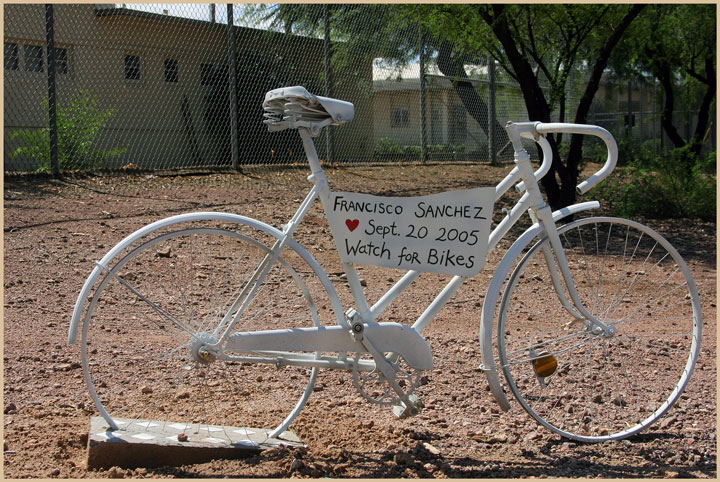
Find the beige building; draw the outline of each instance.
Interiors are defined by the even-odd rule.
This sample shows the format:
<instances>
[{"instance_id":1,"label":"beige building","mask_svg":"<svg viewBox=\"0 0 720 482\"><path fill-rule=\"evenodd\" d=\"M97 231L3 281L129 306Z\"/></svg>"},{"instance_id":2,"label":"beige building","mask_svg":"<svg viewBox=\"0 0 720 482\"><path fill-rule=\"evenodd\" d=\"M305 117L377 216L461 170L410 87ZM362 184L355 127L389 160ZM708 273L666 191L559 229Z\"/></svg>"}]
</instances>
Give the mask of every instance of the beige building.
<instances>
[{"instance_id":1,"label":"beige building","mask_svg":"<svg viewBox=\"0 0 720 482\"><path fill-rule=\"evenodd\" d=\"M143 167L176 167L230 163L230 106L227 82L228 45L226 24L162 14L144 12L108 5L56 5L54 9L58 109L86 94L97 100L99 109L114 111L97 143L99 149L125 148L125 154L109 160L109 167L120 167L130 163ZM324 65L322 40L234 26L236 39L240 158L241 162L295 161L301 148L296 133L269 134L262 124L262 101L267 90L285 85L306 85L311 92L322 94ZM5 163L7 171L24 160L9 157L21 139L8 140L12 131L46 128L47 66L45 42L45 5L30 4L4 6L5 74L4 81ZM352 85L369 84L372 75L370 63L352 72L354 82L344 81L343 98L356 103L356 120L350 125L334 131L335 159L340 160L369 155L372 149L372 106L367 95Z\"/></svg>"},{"instance_id":2,"label":"beige building","mask_svg":"<svg viewBox=\"0 0 720 482\"><path fill-rule=\"evenodd\" d=\"M481 160L488 158L488 137L465 108L452 85L451 80L441 75L435 65L429 64L427 68L425 105L426 143L430 146L446 146L450 148L461 146L466 159ZM401 146L420 146L422 142L419 69L417 65L411 65L403 71L388 75L380 69L375 69L374 78L374 138L376 142L383 138L393 139ZM503 119L524 120L527 116L519 89L502 84L497 84L496 99L496 110L498 118L504 126ZM473 79L473 83L486 104L489 100L488 85L486 81Z\"/></svg>"},{"instance_id":3,"label":"beige building","mask_svg":"<svg viewBox=\"0 0 720 482\"><path fill-rule=\"evenodd\" d=\"M419 69L417 63L399 71L386 71L376 66L374 73L374 141L388 137L401 146L420 146L422 142ZM434 64L428 64L427 68L425 109L426 141L429 146L464 146L464 152L472 159L489 159L488 139L486 134L467 111L454 89L450 80L442 76ZM624 135L627 121L634 137L644 140L656 138L661 134L656 90L650 85L634 83L629 92L627 84L613 84L603 80L595 96L594 107L589 120L610 129L619 135ZM523 121L528 119L522 93L517 85L507 82L497 81L495 89L496 114L499 126L504 126L507 121ZM486 67L478 66L474 70L480 74L473 82L479 95L486 103L490 102ZM569 98L566 110L572 117L579 98L579 93L577 99ZM507 138L501 134L503 139L497 147L499 152Z\"/></svg>"}]
</instances>

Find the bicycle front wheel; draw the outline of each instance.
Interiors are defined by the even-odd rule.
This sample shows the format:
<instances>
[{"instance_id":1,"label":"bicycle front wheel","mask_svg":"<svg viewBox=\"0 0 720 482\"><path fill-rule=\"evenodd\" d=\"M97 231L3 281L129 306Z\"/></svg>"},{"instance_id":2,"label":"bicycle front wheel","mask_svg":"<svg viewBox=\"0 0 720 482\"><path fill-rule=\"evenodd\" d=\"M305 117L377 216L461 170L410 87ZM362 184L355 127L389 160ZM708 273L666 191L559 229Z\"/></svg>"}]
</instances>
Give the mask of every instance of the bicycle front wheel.
<instances>
[{"instance_id":1,"label":"bicycle front wheel","mask_svg":"<svg viewBox=\"0 0 720 482\"><path fill-rule=\"evenodd\" d=\"M216 328L235 300L245 295L253 284L253 275L270 253L274 237L240 224L205 221L170 226L149 234L106 266L89 303L82 330L82 360L90 393L103 417L116 421L121 430L136 424L149 429L162 422L192 439L233 442L243 438L242 428L262 429L251 439L280 435L306 402L316 376L315 369L291 366L216 359L204 355L198 347L218 340ZM287 246L257 287L255 295L233 328L233 332L320 326L317 297L324 293L317 278L298 253Z\"/></svg>"},{"instance_id":2,"label":"bicycle front wheel","mask_svg":"<svg viewBox=\"0 0 720 482\"><path fill-rule=\"evenodd\" d=\"M646 226L629 220L610 218L587 218L560 227L559 233L579 297L585 308L598 320L614 328L615 332L608 335L580 317L574 308L566 308L557 294L544 253L550 245L547 238L540 240L526 252L511 275L502 298L498 322L498 348L501 366L509 386L519 403L541 424L560 435L581 441L590 442L625 438L647 428L666 412L681 394L694 368L701 337L701 312L697 290L687 265L667 240ZM570 300L565 284L561 283L565 299Z\"/></svg>"}]
</instances>

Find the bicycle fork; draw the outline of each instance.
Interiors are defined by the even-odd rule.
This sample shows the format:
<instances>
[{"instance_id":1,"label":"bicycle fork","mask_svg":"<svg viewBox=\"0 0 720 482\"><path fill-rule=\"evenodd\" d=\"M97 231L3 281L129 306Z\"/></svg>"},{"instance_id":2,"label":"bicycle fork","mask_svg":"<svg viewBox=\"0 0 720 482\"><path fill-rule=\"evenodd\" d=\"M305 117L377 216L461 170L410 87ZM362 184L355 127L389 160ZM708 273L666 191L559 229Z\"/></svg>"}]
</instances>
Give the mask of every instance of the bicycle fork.
<instances>
[{"instance_id":1,"label":"bicycle fork","mask_svg":"<svg viewBox=\"0 0 720 482\"><path fill-rule=\"evenodd\" d=\"M542 248L543 255L546 261L551 279L558 298L563 307L576 319L583 322L594 333L608 337L615 334L615 327L601 321L591 314L584 306L578 295L569 267L568 261L562 246L562 242L552 219L552 214L549 206L545 206L536 212L530 209L529 214L534 222L541 222L550 244L545 244ZM563 280L572 301L567 299L562 288ZM560 267L560 273L557 272Z\"/></svg>"}]
</instances>

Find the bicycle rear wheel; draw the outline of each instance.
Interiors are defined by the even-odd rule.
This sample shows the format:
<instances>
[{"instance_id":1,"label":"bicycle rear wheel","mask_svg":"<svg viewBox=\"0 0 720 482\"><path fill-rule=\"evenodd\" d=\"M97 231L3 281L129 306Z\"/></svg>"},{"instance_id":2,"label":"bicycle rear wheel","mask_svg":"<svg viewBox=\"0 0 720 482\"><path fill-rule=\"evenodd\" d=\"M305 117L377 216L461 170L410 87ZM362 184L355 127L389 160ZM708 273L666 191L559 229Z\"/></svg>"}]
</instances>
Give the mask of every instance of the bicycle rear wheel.
<instances>
[{"instance_id":1,"label":"bicycle rear wheel","mask_svg":"<svg viewBox=\"0 0 720 482\"><path fill-rule=\"evenodd\" d=\"M698 293L687 265L667 240L646 226L628 220L612 218L587 218L560 227L559 233L577 291L585 308L600 321L615 328L615 334L606 336L598 329L571 314L561 303L550 277L543 249L549 245L547 238L540 240L527 251L512 273L502 298L498 322L498 348L501 367L511 390L521 405L542 425L563 436L586 442L625 438L647 428L663 415L678 398L690 378L698 353L701 335L701 314Z\"/></svg>"},{"instance_id":2,"label":"bicycle rear wheel","mask_svg":"<svg viewBox=\"0 0 720 482\"><path fill-rule=\"evenodd\" d=\"M90 300L82 328L82 360L89 391L102 415L115 421L122 430L136 424L149 429L162 421L192 438L234 442L242 438L226 427L263 429L265 436L279 437L308 399L316 374L315 369L288 366L202 359L197 347L218 340L214 330L270 251L274 237L240 224L203 221L171 226L151 233L116 257L105 269ZM287 246L261 283L252 301L234 327L232 332L320 326L316 297L324 293L314 273L294 250Z\"/></svg>"}]
</instances>

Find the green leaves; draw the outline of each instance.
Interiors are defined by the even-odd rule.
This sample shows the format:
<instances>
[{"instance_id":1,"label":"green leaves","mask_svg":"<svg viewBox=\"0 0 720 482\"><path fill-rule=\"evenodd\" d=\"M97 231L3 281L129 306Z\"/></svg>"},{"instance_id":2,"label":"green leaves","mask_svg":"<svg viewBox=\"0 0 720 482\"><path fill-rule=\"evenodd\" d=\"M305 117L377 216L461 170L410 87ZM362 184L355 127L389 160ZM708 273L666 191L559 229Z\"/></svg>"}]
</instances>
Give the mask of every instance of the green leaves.
<instances>
[{"instance_id":1,"label":"green leaves","mask_svg":"<svg viewBox=\"0 0 720 482\"><path fill-rule=\"evenodd\" d=\"M58 159L60 170L77 169L92 169L100 167L105 160L121 155L125 152L125 147L106 150L97 149L100 133L115 113L114 107L104 110L99 107L97 99L86 91L80 91L77 96L66 105L57 107ZM11 157L29 157L38 167L37 172L50 173L50 145L49 128L36 130L23 130L10 133L9 140L21 138L24 144L12 150ZM48 99L42 101L44 112L48 111Z\"/></svg>"},{"instance_id":2,"label":"green leaves","mask_svg":"<svg viewBox=\"0 0 720 482\"><path fill-rule=\"evenodd\" d=\"M638 152L636 158L627 166L619 168L613 174L610 179L592 191L590 195L598 198L616 215L630 217L638 215L659 218L698 218L711 221L715 219L716 212L717 185L715 175L715 151L697 157L688 147L672 150L669 158L653 155L646 147Z\"/></svg>"}]
</instances>

